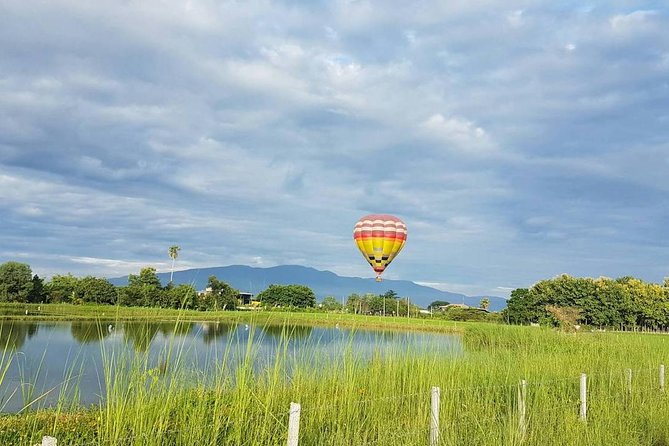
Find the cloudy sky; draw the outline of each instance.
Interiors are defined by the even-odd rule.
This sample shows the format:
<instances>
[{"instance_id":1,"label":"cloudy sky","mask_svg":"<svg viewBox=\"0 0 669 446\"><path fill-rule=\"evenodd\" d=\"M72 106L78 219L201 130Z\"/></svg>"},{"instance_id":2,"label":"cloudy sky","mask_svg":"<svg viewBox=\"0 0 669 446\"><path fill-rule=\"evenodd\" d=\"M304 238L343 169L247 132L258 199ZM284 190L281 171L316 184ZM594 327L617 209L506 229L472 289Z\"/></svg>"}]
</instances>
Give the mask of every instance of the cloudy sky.
<instances>
[{"instance_id":1,"label":"cloudy sky","mask_svg":"<svg viewBox=\"0 0 669 446\"><path fill-rule=\"evenodd\" d=\"M168 246L181 245L177 269L203 266L300 264L352 276L373 277L371 269L354 246L351 229L360 215L381 212L400 216L410 228L407 246L384 276L410 280L469 294L508 295L508 290L563 273L591 277L633 275L655 282L669 275L669 9L660 1L355 1L160 1L0 0L0 262L15 260L31 264L34 272L46 276L67 272L112 277L150 266L169 271Z\"/></svg>"}]
</instances>

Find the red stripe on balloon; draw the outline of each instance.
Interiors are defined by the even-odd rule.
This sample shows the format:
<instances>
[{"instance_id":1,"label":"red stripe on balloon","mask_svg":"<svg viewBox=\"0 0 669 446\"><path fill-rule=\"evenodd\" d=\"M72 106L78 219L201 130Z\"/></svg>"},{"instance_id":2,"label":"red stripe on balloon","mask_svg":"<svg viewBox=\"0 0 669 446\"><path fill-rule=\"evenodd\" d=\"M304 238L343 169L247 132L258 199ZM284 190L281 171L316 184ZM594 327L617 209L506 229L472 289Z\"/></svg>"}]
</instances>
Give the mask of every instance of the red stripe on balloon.
<instances>
[{"instance_id":1,"label":"red stripe on balloon","mask_svg":"<svg viewBox=\"0 0 669 446\"><path fill-rule=\"evenodd\" d=\"M406 240L406 235L401 233L390 234L386 233L381 235L361 234L354 234L354 240L362 240L374 238L383 238L395 240Z\"/></svg>"}]
</instances>

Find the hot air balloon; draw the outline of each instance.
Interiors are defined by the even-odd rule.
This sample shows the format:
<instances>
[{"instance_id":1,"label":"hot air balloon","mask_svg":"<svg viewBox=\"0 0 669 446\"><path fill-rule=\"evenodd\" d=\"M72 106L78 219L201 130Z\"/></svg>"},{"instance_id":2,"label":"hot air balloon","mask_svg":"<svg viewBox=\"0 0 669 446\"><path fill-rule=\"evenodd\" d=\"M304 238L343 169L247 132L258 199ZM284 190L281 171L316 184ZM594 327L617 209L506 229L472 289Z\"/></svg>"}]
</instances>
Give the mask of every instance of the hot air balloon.
<instances>
[{"instance_id":1,"label":"hot air balloon","mask_svg":"<svg viewBox=\"0 0 669 446\"><path fill-rule=\"evenodd\" d=\"M354 239L359 249L376 273L376 281L381 282L381 275L386 268L393 260L401 250L405 244L407 236L407 228L404 222L395 216L383 214L373 214L362 217L356 224L354 230Z\"/></svg>"}]
</instances>

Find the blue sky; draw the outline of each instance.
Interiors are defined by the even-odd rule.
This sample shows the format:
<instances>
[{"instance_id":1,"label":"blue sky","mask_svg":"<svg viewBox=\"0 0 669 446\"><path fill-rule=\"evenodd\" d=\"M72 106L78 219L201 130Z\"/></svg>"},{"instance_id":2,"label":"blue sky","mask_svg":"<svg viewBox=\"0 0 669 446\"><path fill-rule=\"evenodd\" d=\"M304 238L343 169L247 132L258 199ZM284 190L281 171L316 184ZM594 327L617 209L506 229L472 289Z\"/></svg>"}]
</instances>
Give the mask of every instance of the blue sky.
<instances>
[{"instance_id":1,"label":"blue sky","mask_svg":"<svg viewBox=\"0 0 669 446\"><path fill-rule=\"evenodd\" d=\"M177 268L239 264L259 266L298 264L352 276L373 277L371 269L355 248L351 232L356 219L368 213L392 213L408 223L408 244L384 276L430 284L449 291L506 296L512 290L561 273L593 277L631 275L655 282L669 275L669 197L669 10L660 2L449 1L383 2L361 1L289 2L8 0L0 3L0 260L28 262L43 277L66 272L113 277L151 266L169 271L168 246L181 245Z\"/></svg>"}]
</instances>

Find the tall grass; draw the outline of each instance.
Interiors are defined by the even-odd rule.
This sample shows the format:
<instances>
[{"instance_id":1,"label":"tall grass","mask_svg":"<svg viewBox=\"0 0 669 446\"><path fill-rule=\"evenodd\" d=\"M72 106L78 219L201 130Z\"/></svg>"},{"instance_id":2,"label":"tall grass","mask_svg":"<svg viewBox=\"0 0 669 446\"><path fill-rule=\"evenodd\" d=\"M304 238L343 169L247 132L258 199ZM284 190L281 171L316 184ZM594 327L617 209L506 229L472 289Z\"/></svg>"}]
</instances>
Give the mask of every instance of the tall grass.
<instances>
[{"instance_id":1,"label":"tall grass","mask_svg":"<svg viewBox=\"0 0 669 446\"><path fill-rule=\"evenodd\" d=\"M667 362L669 336L602 333L566 334L535 328L464 324L465 355L445 355L439 345L433 345L433 352L418 349L408 340L390 354L379 349L371 358L359 355L352 340L337 356L312 356L319 346L313 345L296 352L291 349L290 326L286 326L270 362L260 362L256 331L246 343L238 344L231 338L211 371L196 373L181 353L184 345L170 345L157 361L146 354L131 355L115 351L105 352L104 386L106 399L99 407L74 411L29 413L0 419L0 444L33 444L43 434L53 435L66 445L190 445L195 444L282 445L286 442L289 402L301 402L300 445L428 445L430 387L441 387L440 433L442 445L669 445L669 401L658 389L658 365ZM589 411L587 424L578 419L579 373L589 373ZM519 379L527 379L527 430L523 435L518 428L517 393ZM633 368L633 392L628 392L625 376L626 368Z\"/></svg>"},{"instance_id":2,"label":"tall grass","mask_svg":"<svg viewBox=\"0 0 669 446\"><path fill-rule=\"evenodd\" d=\"M7 375L13 360L13 355L12 355L10 338L11 337L7 336L4 345L0 345L2 347L2 351L0 354L0 387L1 387ZM8 395L0 395L0 414L4 409L6 404L13 395L12 393ZM7 330L0 324L0 336L3 330Z\"/></svg>"}]
</instances>

